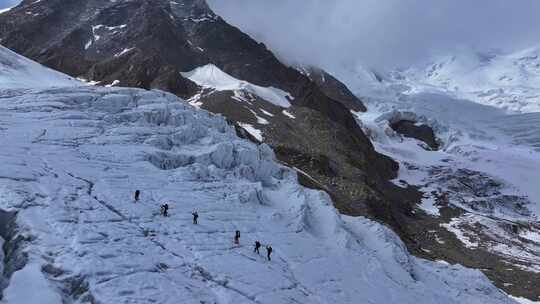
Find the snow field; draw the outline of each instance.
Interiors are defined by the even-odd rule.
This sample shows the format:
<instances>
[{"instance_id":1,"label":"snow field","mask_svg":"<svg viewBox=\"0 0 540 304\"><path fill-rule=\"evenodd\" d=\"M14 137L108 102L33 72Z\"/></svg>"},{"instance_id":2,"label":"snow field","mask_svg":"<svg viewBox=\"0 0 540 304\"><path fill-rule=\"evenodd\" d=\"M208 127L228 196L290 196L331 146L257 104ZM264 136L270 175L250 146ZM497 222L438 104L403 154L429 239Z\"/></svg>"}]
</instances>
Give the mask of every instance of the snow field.
<instances>
[{"instance_id":1,"label":"snow field","mask_svg":"<svg viewBox=\"0 0 540 304\"><path fill-rule=\"evenodd\" d=\"M43 90L11 90L2 92L0 134L3 141L0 158L4 165L0 174L0 209L16 211L20 234L30 236L24 246L30 262L14 274L4 292L6 303L18 303L24 295L19 286L29 284L40 290L44 303L74 302L85 303L91 298L104 303L411 303L515 303L490 283L480 272L459 266L428 262L410 256L397 236L385 227L364 218L354 218L338 215L327 194L298 186L294 171L276 164L271 148L238 139L223 118L193 108L172 95L157 91L116 88L79 87ZM252 252L255 239L274 247L273 261L269 262ZM159 205L166 202L171 206L169 218L159 216ZM241 246L233 246L234 230L242 231ZM200 213L199 225L191 224L191 213L194 209ZM135 189L141 189L141 201L136 203L132 200Z\"/></svg>"}]
</instances>

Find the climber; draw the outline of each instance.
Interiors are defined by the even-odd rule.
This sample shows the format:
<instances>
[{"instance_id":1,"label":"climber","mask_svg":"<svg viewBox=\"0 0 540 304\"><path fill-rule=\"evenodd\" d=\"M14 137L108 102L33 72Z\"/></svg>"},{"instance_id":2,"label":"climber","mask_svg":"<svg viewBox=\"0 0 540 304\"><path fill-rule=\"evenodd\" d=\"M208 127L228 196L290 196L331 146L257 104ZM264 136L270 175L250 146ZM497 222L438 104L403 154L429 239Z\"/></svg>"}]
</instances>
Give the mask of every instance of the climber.
<instances>
[{"instance_id":1,"label":"climber","mask_svg":"<svg viewBox=\"0 0 540 304\"><path fill-rule=\"evenodd\" d=\"M237 229L235 235L234 239L234 243L238 245L239 243L240 235L240 231L238 230Z\"/></svg>"},{"instance_id":2,"label":"climber","mask_svg":"<svg viewBox=\"0 0 540 304\"><path fill-rule=\"evenodd\" d=\"M255 241L254 253L255 252L258 254L260 254L259 250L261 246L261 243L259 241Z\"/></svg>"},{"instance_id":3,"label":"climber","mask_svg":"<svg viewBox=\"0 0 540 304\"><path fill-rule=\"evenodd\" d=\"M273 250L271 246L269 245L266 246L267 253L267 257L270 262L271 260L271 254Z\"/></svg>"},{"instance_id":4,"label":"climber","mask_svg":"<svg viewBox=\"0 0 540 304\"><path fill-rule=\"evenodd\" d=\"M166 202L166 204L161 205L161 209L160 211L162 216L166 217L168 216L168 212L169 206Z\"/></svg>"},{"instance_id":5,"label":"climber","mask_svg":"<svg viewBox=\"0 0 540 304\"><path fill-rule=\"evenodd\" d=\"M135 192L134 199L135 197L135 202L139 201L140 194L140 190L136 190Z\"/></svg>"},{"instance_id":6,"label":"climber","mask_svg":"<svg viewBox=\"0 0 540 304\"><path fill-rule=\"evenodd\" d=\"M198 224L198 218L199 216L197 211L195 211L192 213L193 217L193 224Z\"/></svg>"}]
</instances>

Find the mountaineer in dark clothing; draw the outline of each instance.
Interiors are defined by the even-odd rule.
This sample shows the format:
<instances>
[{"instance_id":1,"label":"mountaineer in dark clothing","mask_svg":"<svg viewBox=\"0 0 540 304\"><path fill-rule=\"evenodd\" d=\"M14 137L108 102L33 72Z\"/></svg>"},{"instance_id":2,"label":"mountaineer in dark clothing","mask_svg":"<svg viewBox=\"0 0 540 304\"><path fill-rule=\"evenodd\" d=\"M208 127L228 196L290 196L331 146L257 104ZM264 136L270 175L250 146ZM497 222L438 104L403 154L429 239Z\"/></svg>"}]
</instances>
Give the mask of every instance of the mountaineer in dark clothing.
<instances>
[{"instance_id":1,"label":"mountaineer in dark clothing","mask_svg":"<svg viewBox=\"0 0 540 304\"><path fill-rule=\"evenodd\" d=\"M271 254L273 250L271 246L269 245L267 246L266 247L267 253L267 257L270 262L271 260Z\"/></svg>"},{"instance_id":2,"label":"mountaineer in dark clothing","mask_svg":"<svg viewBox=\"0 0 540 304\"><path fill-rule=\"evenodd\" d=\"M198 224L198 218L199 216L197 212L196 211L192 213L193 217L193 224Z\"/></svg>"},{"instance_id":3,"label":"mountaineer in dark clothing","mask_svg":"<svg viewBox=\"0 0 540 304\"><path fill-rule=\"evenodd\" d=\"M261 243L259 241L255 241L254 253L255 252L258 254L260 254L259 250L261 246Z\"/></svg>"},{"instance_id":4,"label":"mountaineer in dark clothing","mask_svg":"<svg viewBox=\"0 0 540 304\"><path fill-rule=\"evenodd\" d=\"M161 210L160 210L162 215L166 217L168 216L168 212L169 206L168 204L165 204L161 205Z\"/></svg>"},{"instance_id":5,"label":"mountaineer in dark clothing","mask_svg":"<svg viewBox=\"0 0 540 304\"><path fill-rule=\"evenodd\" d=\"M234 239L234 243L236 244L239 244L240 235L240 231L238 230L237 229L235 235Z\"/></svg>"},{"instance_id":6,"label":"mountaineer in dark clothing","mask_svg":"<svg viewBox=\"0 0 540 304\"><path fill-rule=\"evenodd\" d=\"M134 197L135 201L135 202L139 201L140 194L140 190L136 190L135 193Z\"/></svg>"}]
</instances>

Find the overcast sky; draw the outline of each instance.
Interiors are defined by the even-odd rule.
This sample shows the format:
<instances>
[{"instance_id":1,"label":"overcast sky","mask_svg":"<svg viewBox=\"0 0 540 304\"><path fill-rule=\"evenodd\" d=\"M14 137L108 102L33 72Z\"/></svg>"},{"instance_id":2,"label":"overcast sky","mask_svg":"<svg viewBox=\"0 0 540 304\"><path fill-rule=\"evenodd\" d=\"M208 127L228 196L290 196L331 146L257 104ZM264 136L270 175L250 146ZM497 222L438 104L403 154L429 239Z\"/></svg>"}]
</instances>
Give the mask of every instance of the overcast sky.
<instances>
[{"instance_id":1,"label":"overcast sky","mask_svg":"<svg viewBox=\"0 0 540 304\"><path fill-rule=\"evenodd\" d=\"M417 61L423 60L433 54L454 52L458 49L471 48L478 50L500 49L505 50L516 49L535 44L540 44L540 1L535 0L272 0L208 0L214 10L230 22L238 26L286 58L294 58L311 63L335 64L339 62L358 62L373 67L405 66Z\"/></svg>"},{"instance_id":2,"label":"overcast sky","mask_svg":"<svg viewBox=\"0 0 540 304\"><path fill-rule=\"evenodd\" d=\"M283 59L302 61L324 66L343 63L360 63L374 68L401 66L406 66L417 61L424 60L433 54L454 52L458 49L469 48L480 50L499 49L506 50L517 49L532 45L540 44L540 0L207 0L215 11L231 23L239 27L257 39L264 42ZM19 0L0 0L0 8L14 5Z\"/></svg>"}]
</instances>

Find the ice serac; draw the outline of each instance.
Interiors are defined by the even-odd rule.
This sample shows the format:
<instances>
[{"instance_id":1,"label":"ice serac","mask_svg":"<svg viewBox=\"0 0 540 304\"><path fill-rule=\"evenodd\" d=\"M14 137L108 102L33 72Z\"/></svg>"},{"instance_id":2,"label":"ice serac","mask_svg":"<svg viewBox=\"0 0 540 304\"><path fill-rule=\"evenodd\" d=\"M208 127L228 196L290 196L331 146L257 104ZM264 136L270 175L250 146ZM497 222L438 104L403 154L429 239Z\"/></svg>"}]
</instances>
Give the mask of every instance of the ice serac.
<instances>
[{"instance_id":1,"label":"ice serac","mask_svg":"<svg viewBox=\"0 0 540 304\"><path fill-rule=\"evenodd\" d=\"M431 262L411 256L395 233L380 224L362 217L342 216L335 210L328 194L299 186L296 171L278 164L271 147L241 139L223 117L195 108L172 94L155 90L88 86L33 89L3 86L0 90L0 134L3 146L0 152L0 209L16 216L10 225L17 237L8 237L4 228L0 231L9 243L17 242L23 263L8 277L2 278L2 301L9 304L32 303L258 303L376 303L511 304L515 302L489 282L480 271L440 262ZM252 244L257 240L273 247L272 262L253 252ZM170 204L169 218L159 215L159 205ZM243 233L239 245L234 245L232 237L237 229ZM191 224L191 214L195 209L200 215L198 226ZM141 190L140 201L132 200L135 189ZM10 74L0 74L3 81Z\"/></svg>"},{"instance_id":2,"label":"ice serac","mask_svg":"<svg viewBox=\"0 0 540 304\"><path fill-rule=\"evenodd\" d=\"M48 66L74 76L111 85L162 89L189 100L191 104L225 115L231 122L249 129L248 136L257 140L262 139L275 150L279 159L307 173L335 198L341 211L354 215L365 214L387 220L400 231L398 218L405 214L409 214L414 195L402 195L402 191L387 181L396 176L398 166L396 162L378 153L356 122L351 112L364 109L337 79L324 74L326 82L315 81L281 62L263 45L229 24L216 14L201 0L138 0L126 1L80 0L62 1L58 0L38 1L28 0L0 16L0 38L7 47ZM212 70L226 76L228 86L222 87L208 86L212 75L198 72L198 76L211 76L205 79L189 77L182 73L193 71L205 71L214 66Z\"/></svg>"}]
</instances>

